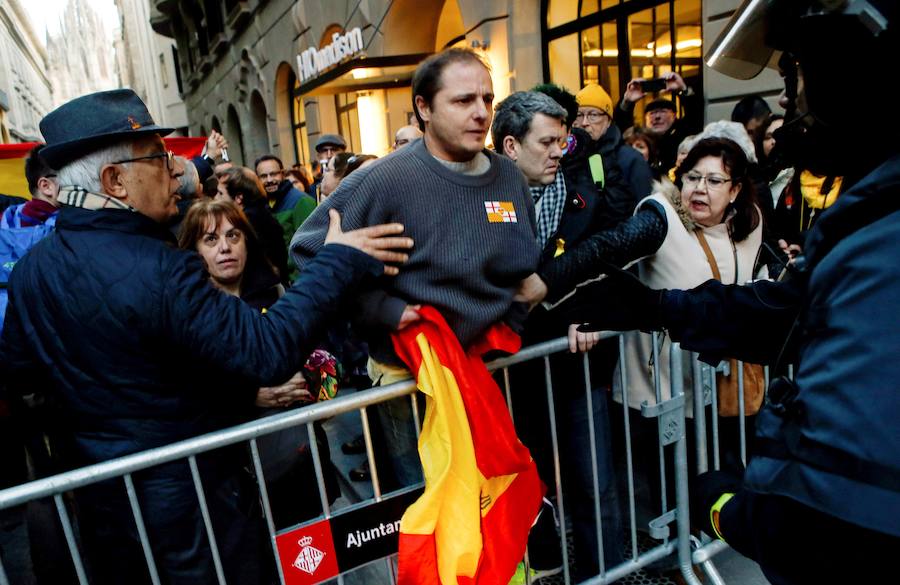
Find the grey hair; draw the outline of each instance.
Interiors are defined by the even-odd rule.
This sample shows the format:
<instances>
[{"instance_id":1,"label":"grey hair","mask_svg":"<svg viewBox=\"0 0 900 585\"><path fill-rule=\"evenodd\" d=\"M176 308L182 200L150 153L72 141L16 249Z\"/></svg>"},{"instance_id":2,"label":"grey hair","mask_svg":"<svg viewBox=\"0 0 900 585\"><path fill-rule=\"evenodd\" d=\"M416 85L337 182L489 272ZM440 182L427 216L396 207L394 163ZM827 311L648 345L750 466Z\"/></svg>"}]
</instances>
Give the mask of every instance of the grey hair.
<instances>
[{"instance_id":1,"label":"grey hair","mask_svg":"<svg viewBox=\"0 0 900 585\"><path fill-rule=\"evenodd\" d=\"M567 111L558 103L544 93L532 91L518 91L510 95L496 106L492 128L492 137L495 150L503 154L503 140L510 135L520 142L530 130L532 120L537 114L541 114L558 119L564 123L567 118Z\"/></svg>"},{"instance_id":2,"label":"grey hair","mask_svg":"<svg viewBox=\"0 0 900 585\"><path fill-rule=\"evenodd\" d=\"M691 147L697 142L702 139L711 138L723 138L731 140L741 147L745 154L749 163L754 164L758 162L754 146L752 140L743 124L736 122L721 120L706 125L702 132L695 137L695 140Z\"/></svg>"},{"instance_id":3,"label":"grey hair","mask_svg":"<svg viewBox=\"0 0 900 585\"><path fill-rule=\"evenodd\" d=\"M179 185L175 192L185 198L193 198L197 193L197 187L200 183L199 174L193 162L183 157L177 157L184 167L184 173L178 177Z\"/></svg>"},{"instance_id":4,"label":"grey hair","mask_svg":"<svg viewBox=\"0 0 900 585\"><path fill-rule=\"evenodd\" d=\"M133 158L133 141L126 141L117 143L89 153L63 166L58 172L58 181L61 186L77 186L96 193L102 193L102 188L100 177L100 172L103 166L119 160Z\"/></svg>"}]
</instances>

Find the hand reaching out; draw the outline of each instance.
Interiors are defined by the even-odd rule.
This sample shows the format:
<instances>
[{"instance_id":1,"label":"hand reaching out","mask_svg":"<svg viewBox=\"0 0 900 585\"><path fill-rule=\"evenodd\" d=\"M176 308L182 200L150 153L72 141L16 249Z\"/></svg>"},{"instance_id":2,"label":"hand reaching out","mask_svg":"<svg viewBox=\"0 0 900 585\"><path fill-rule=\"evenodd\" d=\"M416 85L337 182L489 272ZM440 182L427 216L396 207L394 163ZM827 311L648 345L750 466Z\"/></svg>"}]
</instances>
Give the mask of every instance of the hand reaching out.
<instances>
[{"instance_id":1,"label":"hand reaching out","mask_svg":"<svg viewBox=\"0 0 900 585\"><path fill-rule=\"evenodd\" d=\"M315 397L309 393L307 382L301 372L297 372L292 378L280 386L270 387L263 387L259 389L256 399L256 405L260 407L270 408L279 407L286 407L296 402L302 402L306 403L315 401Z\"/></svg>"},{"instance_id":2,"label":"hand reaching out","mask_svg":"<svg viewBox=\"0 0 900 585\"><path fill-rule=\"evenodd\" d=\"M390 262L404 263L408 258L408 254L396 250L413 248L413 240L408 237L401 237L397 235L403 232L404 226L398 223L384 224L344 232L341 227L341 215L336 209L330 209L329 214L329 227L325 240L325 245L333 243L345 245L355 248L385 263ZM396 275L400 270L396 267L385 264L384 271L387 275Z\"/></svg>"}]
</instances>

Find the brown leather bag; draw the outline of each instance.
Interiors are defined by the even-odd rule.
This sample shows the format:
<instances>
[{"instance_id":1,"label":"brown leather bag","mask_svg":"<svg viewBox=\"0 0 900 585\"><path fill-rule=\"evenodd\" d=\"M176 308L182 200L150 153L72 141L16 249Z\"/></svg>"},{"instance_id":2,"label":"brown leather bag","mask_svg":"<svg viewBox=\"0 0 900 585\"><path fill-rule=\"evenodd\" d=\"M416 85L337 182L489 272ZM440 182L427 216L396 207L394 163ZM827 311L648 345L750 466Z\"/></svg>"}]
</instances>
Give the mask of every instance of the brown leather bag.
<instances>
[{"instance_id":1,"label":"brown leather bag","mask_svg":"<svg viewBox=\"0 0 900 585\"><path fill-rule=\"evenodd\" d=\"M740 414L738 379L738 360L729 358L729 375L717 373L717 392L718 414L723 417L734 417ZM757 414L763 402L765 394L765 376L763 366L744 362L743 367L744 393L744 414L747 416ZM695 233L705 254L715 279L721 281L721 274L711 250L700 227Z\"/></svg>"}]
</instances>

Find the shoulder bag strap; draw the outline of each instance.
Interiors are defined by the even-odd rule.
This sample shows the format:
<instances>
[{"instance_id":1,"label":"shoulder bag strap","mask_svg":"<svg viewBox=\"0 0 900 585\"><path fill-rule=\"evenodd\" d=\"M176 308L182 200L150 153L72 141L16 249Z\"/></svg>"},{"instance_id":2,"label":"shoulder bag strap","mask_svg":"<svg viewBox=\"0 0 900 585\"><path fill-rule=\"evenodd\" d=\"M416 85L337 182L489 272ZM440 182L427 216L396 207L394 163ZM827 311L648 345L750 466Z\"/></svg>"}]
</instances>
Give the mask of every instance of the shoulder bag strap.
<instances>
[{"instance_id":1,"label":"shoulder bag strap","mask_svg":"<svg viewBox=\"0 0 900 585\"><path fill-rule=\"evenodd\" d=\"M706 256L709 265L716 280L721 281L721 275L714 257L708 243L702 230L702 228L697 228L694 232Z\"/></svg>"}]
</instances>

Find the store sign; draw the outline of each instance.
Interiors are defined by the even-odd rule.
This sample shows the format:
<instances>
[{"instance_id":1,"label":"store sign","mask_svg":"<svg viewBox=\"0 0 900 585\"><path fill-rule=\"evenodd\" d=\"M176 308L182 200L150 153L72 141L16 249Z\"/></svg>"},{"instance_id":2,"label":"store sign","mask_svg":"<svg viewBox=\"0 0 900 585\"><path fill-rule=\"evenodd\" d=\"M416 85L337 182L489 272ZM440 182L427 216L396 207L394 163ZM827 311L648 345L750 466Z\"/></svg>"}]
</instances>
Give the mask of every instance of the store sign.
<instances>
[{"instance_id":1,"label":"store sign","mask_svg":"<svg viewBox=\"0 0 900 585\"><path fill-rule=\"evenodd\" d=\"M279 533L276 537L279 560L286 585L312 585L328 580L368 563L397 553L401 518L407 508L421 496L424 488L416 487L404 491L378 502L350 508L327 519L322 519Z\"/></svg>"},{"instance_id":2,"label":"store sign","mask_svg":"<svg viewBox=\"0 0 900 585\"><path fill-rule=\"evenodd\" d=\"M363 49L361 28L357 27L348 31L344 34L334 33L330 44L321 49L309 48L297 56L299 74L303 84L347 58L360 53Z\"/></svg>"}]
</instances>

